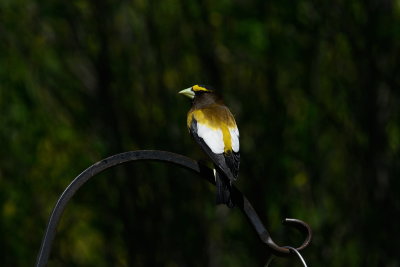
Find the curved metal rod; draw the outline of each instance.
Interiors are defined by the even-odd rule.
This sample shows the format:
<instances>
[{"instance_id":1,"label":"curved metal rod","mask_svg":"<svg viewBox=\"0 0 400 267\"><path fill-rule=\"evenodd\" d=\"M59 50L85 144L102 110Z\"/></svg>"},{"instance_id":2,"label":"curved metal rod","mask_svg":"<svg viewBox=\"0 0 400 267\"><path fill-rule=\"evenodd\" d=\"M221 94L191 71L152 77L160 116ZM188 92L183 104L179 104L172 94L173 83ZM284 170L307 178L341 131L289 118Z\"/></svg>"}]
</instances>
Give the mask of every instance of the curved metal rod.
<instances>
[{"instance_id":1,"label":"curved metal rod","mask_svg":"<svg viewBox=\"0 0 400 267\"><path fill-rule=\"evenodd\" d=\"M42 267L47 264L51 249L52 243L56 233L56 229L63 212L69 201L79 188L91 178L101 172L111 167L124 163L132 161L146 160L161 161L175 164L196 172L210 183L215 184L213 173L211 169L196 161L185 156L166 151L150 150L140 150L121 153L111 156L96 163L85 170L74 179L63 192L57 202L51 214L41 245L36 264L37 267ZM245 213L250 222L262 241L268 246L272 253L281 256L286 256L290 254L290 249L276 245L265 228L257 214L252 206L245 196L234 186L233 199L234 203ZM306 235L306 239L303 243L297 250L301 250L308 246L311 240L312 233L310 227L304 222L294 219L285 219L284 223L294 226Z\"/></svg>"},{"instance_id":2,"label":"curved metal rod","mask_svg":"<svg viewBox=\"0 0 400 267\"><path fill-rule=\"evenodd\" d=\"M304 267L307 267L307 265L303 257L302 256L298 251L298 250L292 247L288 246L285 247L287 248L291 251L295 253L302 263Z\"/></svg>"}]
</instances>

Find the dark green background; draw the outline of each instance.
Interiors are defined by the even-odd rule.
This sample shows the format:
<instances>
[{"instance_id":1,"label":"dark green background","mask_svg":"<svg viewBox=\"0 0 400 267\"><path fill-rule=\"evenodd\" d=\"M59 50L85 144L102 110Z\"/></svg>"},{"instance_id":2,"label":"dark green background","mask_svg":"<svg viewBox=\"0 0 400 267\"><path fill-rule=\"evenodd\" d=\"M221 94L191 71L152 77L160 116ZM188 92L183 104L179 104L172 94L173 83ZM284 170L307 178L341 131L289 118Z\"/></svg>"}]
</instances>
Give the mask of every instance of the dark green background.
<instances>
[{"instance_id":1,"label":"dark green background","mask_svg":"<svg viewBox=\"0 0 400 267\"><path fill-rule=\"evenodd\" d=\"M313 244L303 254L310 266L400 266L398 219L400 208L400 112L400 2L393 0L333 0L329 1L245 0L198 1L175 0L99 1L1 0L0 5L0 258L1 266L33 266L49 215L58 196L75 176L94 162L118 152L141 149L158 149L176 152L198 159L206 159L186 130L186 113L190 106L187 100L176 92L197 83L213 85L222 95L236 117L241 133L241 171L237 185L253 204L276 241L282 245L300 245L302 236L280 224L284 217L293 217L308 221L314 232ZM215 189L188 171L160 163L136 163L114 168L95 178L80 190L64 213L50 258L50 266L262 266L267 260L266 250L239 211L215 206ZM296 259L278 259L272 266L301 266Z\"/></svg>"}]
</instances>

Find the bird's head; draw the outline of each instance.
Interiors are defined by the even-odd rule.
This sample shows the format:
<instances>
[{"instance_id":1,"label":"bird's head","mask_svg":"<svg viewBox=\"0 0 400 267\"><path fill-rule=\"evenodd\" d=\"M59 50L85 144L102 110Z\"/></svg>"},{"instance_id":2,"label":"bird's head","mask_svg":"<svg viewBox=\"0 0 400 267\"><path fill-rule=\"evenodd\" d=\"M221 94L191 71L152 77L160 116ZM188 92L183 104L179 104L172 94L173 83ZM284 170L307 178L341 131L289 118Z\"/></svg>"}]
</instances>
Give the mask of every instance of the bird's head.
<instances>
[{"instance_id":1,"label":"bird's head","mask_svg":"<svg viewBox=\"0 0 400 267\"><path fill-rule=\"evenodd\" d=\"M190 87L179 92L179 94L181 94L188 97L188 98L193 99L198 96L206 94L213 94L213 90L210 86L200 85L195 85L191 87Z\"/></svg>"}]
</instances>

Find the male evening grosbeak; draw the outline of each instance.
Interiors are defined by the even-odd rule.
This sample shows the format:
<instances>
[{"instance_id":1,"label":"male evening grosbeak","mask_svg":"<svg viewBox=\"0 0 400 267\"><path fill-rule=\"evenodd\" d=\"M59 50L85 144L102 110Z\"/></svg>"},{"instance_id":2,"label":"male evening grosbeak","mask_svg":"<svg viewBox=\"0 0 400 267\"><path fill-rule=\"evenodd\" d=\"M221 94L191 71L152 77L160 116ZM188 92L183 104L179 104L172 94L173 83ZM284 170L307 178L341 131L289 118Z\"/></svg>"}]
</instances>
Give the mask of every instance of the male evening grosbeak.
<instances>
[{"instance_id":1,"label":"male evening grosbeak","mask_svg":"<svg viewBox=\"0 0 400 267\"><path fill-rule=\"evenodd\" d=\"M201 147L212 160L215 166L214 174L216 181L217 193L216 200L217 204L225 204L230 208L234 207L231 197L231 183L237 179L240 159L239 148L239 132L234 117L228 108L223 104L222 100L210 87L201 85L195 85L182 91L178 92L192 99L192 106L187 115L187 124L190 133Z\"/></svg>"}]
</instances>

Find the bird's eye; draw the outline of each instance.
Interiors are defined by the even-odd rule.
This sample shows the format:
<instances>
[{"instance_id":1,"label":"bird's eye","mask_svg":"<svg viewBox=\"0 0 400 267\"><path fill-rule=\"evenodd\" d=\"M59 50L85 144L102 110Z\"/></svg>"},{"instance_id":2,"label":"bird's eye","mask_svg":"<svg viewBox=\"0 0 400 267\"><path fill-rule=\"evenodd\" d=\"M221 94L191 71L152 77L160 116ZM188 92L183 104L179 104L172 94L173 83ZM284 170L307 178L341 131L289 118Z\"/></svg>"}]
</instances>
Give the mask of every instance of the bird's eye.
<instances>
[{"instance_id":1,"label":"bird's eye","mask_svg":"<svg viewBox=\"0 0 400 267\"><path fill-rule=\"evenodd\" d=\"M202 95L208 91L197 91L195 92L196 96Z\"/></svg>"}]
</instances>

